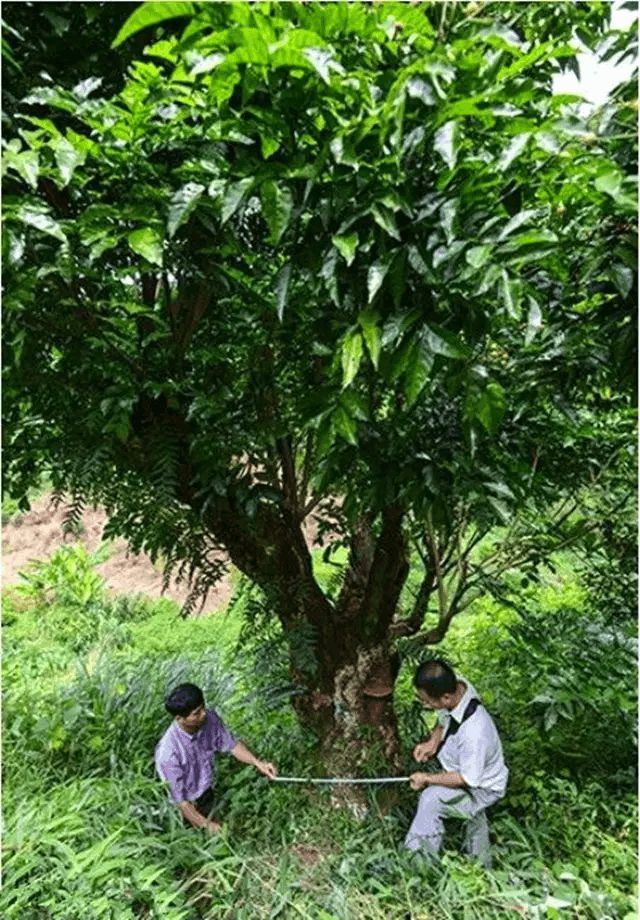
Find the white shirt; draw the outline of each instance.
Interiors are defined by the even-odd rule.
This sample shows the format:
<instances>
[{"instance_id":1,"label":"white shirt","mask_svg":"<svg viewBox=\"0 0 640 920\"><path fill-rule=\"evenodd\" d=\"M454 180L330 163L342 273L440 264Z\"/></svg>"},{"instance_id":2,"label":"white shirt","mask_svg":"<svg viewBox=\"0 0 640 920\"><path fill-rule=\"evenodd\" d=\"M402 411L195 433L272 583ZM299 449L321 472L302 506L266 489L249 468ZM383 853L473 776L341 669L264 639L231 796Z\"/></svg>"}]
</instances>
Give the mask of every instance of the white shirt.
<instances>
[{"instance_id":1,"label":"white shirt","mask_svg":"<svg viewBox=\"0 0 640 920\"><path fill-rule=\"evenodd\" d=\"M482 705L466 721L461 722L467 706L471 699L479 696L471 684L458 675L458 679L466 685L465 693L456 707L447 713L447 725L452 716L460 725L457 733L446 739L438 757L445 771L459 772L468 787L486 790L501 796L505 793L508 776L508 770L505 764L501 742L494 721Z\"/></svg>"}]
</instances>

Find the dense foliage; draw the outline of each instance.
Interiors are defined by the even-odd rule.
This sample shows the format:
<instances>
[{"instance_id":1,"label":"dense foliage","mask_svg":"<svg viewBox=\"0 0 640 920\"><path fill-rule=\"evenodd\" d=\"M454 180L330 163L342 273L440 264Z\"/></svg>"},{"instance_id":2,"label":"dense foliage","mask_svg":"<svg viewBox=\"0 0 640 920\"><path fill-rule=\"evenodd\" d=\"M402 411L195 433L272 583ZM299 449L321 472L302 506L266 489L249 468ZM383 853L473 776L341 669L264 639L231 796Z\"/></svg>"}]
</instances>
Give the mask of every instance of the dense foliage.
<instances>
[{"instance_id":1,"label":"dense foliage","mask_svg":"<svg viewBox=\"0 0 640 920\"><path fill-rule=\"evenodd\" d=\"M602 521L593 515L592 492L629 468L635 280L633 100L628 87L599 111L585 115L572 97L552 95L553 73L575 62L575 36L594 49L606 35L609 4L474 4L143 4L121 27L115 43L118 54L143 33L150 43L133 58L121 90L112 80L103 93L101 72L74 82L55 72L11 108L5 151L5 473L7 490L21 498L46 470L56 488L71 495L70 523L89 499L107 506L110 528L193 579L194 599L221 573L220 546L262 592L289 639L291 679L310 693L295 695L297 709L324 737L339 729L338 711L380 727L388 755L398 751L390 694L398 669L398 641L438 642L470 599L499 586L502 573L519 565L534 572L556 547L605 536L612 520L629 516L624 492ZM324 591L315 577L302 524L313 512L330 556L346 546L335 591ZM300 646L313 651L311 669L295 652ZM413 566L414 596L402 598ZM619 55L631 39L618 35Z\"/></svg>"},{"instance_id":2,"label":"dense foliage","mask_svg":"<svg viewBox=\"0 0 640 920\"><path fill-rule=\"evenodd\" d=\"M5 690L3 752L4 861L0 911L6 920L132 920L136 918L242 920L275 916L330 920L497 920L516 913L541 920L632 920L636 915L633 891L636 880L635 684L624 677L634 668L633 632L584 614L585 588L572 577L573 558L561 557L539 587L530 586L521 600L537 620L491 601L476 602L469 616L455 622L447 638L447 653L479 688L501 727L512 778L507 798L492 810L495 864L488 872L461 858L461 833L450 833L441 866L428 868L408 859L400 847L415 805L415 794L405 787L372 791L364 818L333 807L329 791L273 786L227 757L218 758L217 809L227 828L220 838L185 830L153 774L152 749L168 722L160 701L169 687L184 679L197 680L230 725L257 750L271 756L284 772L311 776L320 770L308 734L301 731L277 688L282 654L259 655L260 639L248 646L242 631L248 595L242 586L227 613L176 622L176 605L132 597L109 598L102 589L92 561L80 546L66 545L33 568L5 597L3 680ZM401 770L410 769L412 744L425 730L410 687L411 665L400 672L396 708L401 731ZM84 614L81 650L76 637L80 603ZM322 584L329 575L320 557L314 561ZM364 760L362 775L375 775L376 761Z\"/></svg>"}]
</instances>

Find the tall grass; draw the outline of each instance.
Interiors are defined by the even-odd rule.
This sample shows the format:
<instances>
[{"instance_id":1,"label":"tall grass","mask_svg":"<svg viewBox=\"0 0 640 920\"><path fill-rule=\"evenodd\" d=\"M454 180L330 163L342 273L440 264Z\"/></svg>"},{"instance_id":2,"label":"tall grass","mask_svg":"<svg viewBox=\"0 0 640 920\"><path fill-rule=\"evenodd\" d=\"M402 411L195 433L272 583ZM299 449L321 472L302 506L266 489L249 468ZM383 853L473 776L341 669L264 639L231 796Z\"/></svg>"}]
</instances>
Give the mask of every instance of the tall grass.
<instances>
[{"instance_id":1,"label":"tall grass","mask_svg":"<svg viewBox=\"0 0 640 920\"><path fill-rule=\"evenodd\" d=\"M320 920L486 920L516 916L578 920L630 919L636 916L636 795L627 781L619 780L614 796L602 763L567 765L560 754L572 722L561 715L551 729L545 729L544 713L529 705L537 679L521 656L521 612L482 602L452 633L445 650L485 693L503 729L512 778L509 796L491 810L495 867L487 872L461 855L461 829L452 827L441 863L428 866L402 850L402 841L415 807L415 795L408 788L368 789L364 819L334 805L331 789L276 786L226 756L217 759L217 811L225 831L215 838L184 828L153 770L153 748L169 722L161 701L169 686L189 678L203 686L208 701L255 751L276 761L283 772L314 771L312 739L298 728L284 694L262 692L269 676L268 659L260 659L262 682L255 679L259 642L249 642L241 629L247 596L243 594L226 615L183 621L169 602L109 598L100 586L91 599L100 627L86 632L81 645L68 636L78 607L63 583L54 595L45 583L45 592L10 593L4 612L4 858L0 913L6 920L116 920L132 918L253 920L274 917ZM409 695L410 659L400 680L397 702L407 769L413 742L423 729L423 719ZM546 606L547 627L560 610L579 612L579 591L567 583L545 588L531 600ZM563 658L562 631L548 628L536 653L548 657L548 673ZM594 660L593 636L576 626L569 641L592 643L586 662ZM628 767L630 740L617 738L618 768ZM606 716L627 693L620 687L601 702ZM93 564L85 559L76 568L76 583L92 583L81 570ZM571 671L582 683L579 654ZM279 661L273 661L273 674L280 676Z\"/></svg>"}]
</instances>

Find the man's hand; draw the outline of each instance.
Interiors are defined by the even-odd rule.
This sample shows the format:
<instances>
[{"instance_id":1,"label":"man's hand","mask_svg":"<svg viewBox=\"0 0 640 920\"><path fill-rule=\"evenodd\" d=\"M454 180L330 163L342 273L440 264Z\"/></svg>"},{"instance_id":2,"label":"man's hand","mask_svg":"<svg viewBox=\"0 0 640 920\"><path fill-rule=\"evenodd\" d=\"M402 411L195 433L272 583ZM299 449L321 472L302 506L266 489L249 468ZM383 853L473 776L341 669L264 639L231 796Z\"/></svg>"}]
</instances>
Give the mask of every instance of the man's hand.
<instances>
[{"instance_id":1,"label":"man's hand","mask_svg":"<svg viewBox=\"0 0 640 920\"><path fill-rule=\"evenodd\" d=\"M416 761L420 763L426 761L435 756L439 745L439 738L432 736L427 740L416 745L413 751L413 756Z\"/></svg>"},{"instance_id":2,"label":"man's hand","mask_svg":"<svg viewBox=\"0 0 640 920\"><path fill-rule=\"evenodd\" d=\"M438 724L433 730L427 740L416 745L413 752L414 759L419 762L423 762L436 755L444 734L444 730L442 725Z\"/></svg>"},{"instance_id":3,"label":"man's hand","mask_svg":"<svg viewBox=\"0 0 640 920\"><path fill-rule=\"evenodd\" d=\"M422 772L415 772L409 776L409 781L411 789L415 791L419 791L426 787L429 783L429 774Z\"/></svg>"},{"instance_id":4,"label":"man's hand","mask_svg":"<svg viewBox=\"0 0 640 920\"><path fill-rule=\"evenodd\" d=\"M204 829L209 833L214 834L220 832L223 826L218 822L209 819L204 826Z\"/></svg>"},{"instance_id":5,"label":"man's hand","mask_svg":"<svg viewBox=\"0 0 640 920\"><path fill-rule=\"evenodd\" d=\"M264 761L257 761L255 765L256 769L265 776L272 781L277 775L277 769L272 763Z\"/></svg>"}]
</instances>

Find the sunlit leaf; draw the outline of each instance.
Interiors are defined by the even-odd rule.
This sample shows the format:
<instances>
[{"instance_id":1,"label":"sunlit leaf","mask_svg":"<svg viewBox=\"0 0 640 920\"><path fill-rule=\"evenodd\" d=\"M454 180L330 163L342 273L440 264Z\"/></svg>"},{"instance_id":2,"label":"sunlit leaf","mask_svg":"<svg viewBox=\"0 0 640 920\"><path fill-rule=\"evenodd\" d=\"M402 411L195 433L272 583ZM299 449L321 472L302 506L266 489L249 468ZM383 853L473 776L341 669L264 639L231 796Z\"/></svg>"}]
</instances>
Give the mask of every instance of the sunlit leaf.
<instances>
[{"instance_id":1,"label":"sunlit leaf","mask_svg":"<svg viewBox=\"0 0 640 920\"><path fill-rule=\"evenodd\" d=\"M525 344L529 345L540 328L542 323L542 316L539 304L537 302L534 298L529 297L529 308L527 322L527 328L525 336Z\"/></svg>"},{"instance_id":2,"label":"sunlit leaf","mask_svg":"<svg viewBox=\"0 0 640 920\"><path fill-rule=\"evenodd\" d=\"M44 233L54 237L61 241L66 241L66 236L62 229L61 225L56 221L47 213L37 206L26 204L19 209L18 216L22 222L39 230Z\"/></svg>"},{"instance_id":3,"label":"sunlit leaf","mask_svg":"<svg viewBox=\"0 0 640 920\"><path fill-rule=\"evenodd\" d=\"M389 269L389 265L388 261L384 262L378 261L371 265L368 271L367 285L368 289L368 302L372 302L379 290Z\"/></svg>"},{"instance_id":4,"label":"sunlit leaf","mask_svg":"<svg viewBox=\"0 0 640 920\"><path fill-rule=\"evenodd\" d=\"M465 356L467 352L467 348L464 344L453 332L431 324L425 327L424 336L424 340L433 354L436 354L452 358L460 358Z\"/></svg>"},{"instance_id":5,"label":"sunlit leaf","mask_svg":"<svg viewBox=\"0 0 640 920\"><path fill-rule=\"evenodd\" d=\"M533 219L540 213L538 209L526 209L517 213L509 220L500 233L498 239L503 240L523 224Z\"/></svg>"},{"instance_id":6,"label":"sunlit leaf","mask_svg":"<svg viewBox=\"0 0 640 920\"><path fill-rule=\"evenodd\" d=\"M614 263L610 269L610 275L616 287L621 295L626 298L632 289L634 276L632 269L619 263Z\"/></svg>"},{"instance_id":7,"label":"sunlit leaf","mask_svg":"<svg viewBox=\"0 0 640 920\"><path fill-rule=\"evenodd\" d=\"M379 324L379 317L377 313L369 309L360 313L358 317L358 322L362 329L362 333L374 368L378 368L380 354L382 333Z\"/></svg>"},{"instance_id":8,"label":"sunlit leaf","mask_svg":"<svg viewBox=\"0 0 640 920\"><path fill-rule=\"evenodd\" d=\"M457 126L455 121L449 121L442 126L436 133L434 141L434 148L451 170L455 167L457 158Z\"/></svg>"},{"instance_id":9,"label":"sunlit leaf","mask_svg":"<svg viewBox=\"0 0 640 920\"><path fill-rule=\"evenodd\" d=\"M291 273L291 264L287 263L278 273L276 277L276 296L277 312L278 318L282 321L284 311L288 297L288 291Z\"/></svg>"},{"instance_id":10,"label":"sunlit leaf","mask_svg":"<svg viewBox=\"0 0 640 920\"><path fill-rule=\"evenodd\" d=\"M358 233L353 233L346 235L337 235L332 237L332 242L344 258L348 266L353 262L358 245Z\"/></svg>"},{"instance_id":11,"label":"sunlit leaf","mask_svg":"<svg viewBox=\"0 0 640 920\"><path fill-rule=\"evenodd\" d=\"M175 192L170 202L167 223L167 230L169 238L173 237L176 231L189 217L196 206L198 201L205 189L204 185L193 182L189 182Z\"/></svg>"},{"instance_id":12,"label":"sunlit leaf","mask_svg":"<svg viewBox=\"0 0 640 920\"><path fill-rule=\"evenodd\" d=\"M136 253L143 256L146 260L158 266L162 266L162 240L158 232L150 227L144 227L131 232L127 235L127 241L131 249Z\"/></svg>"},{"instance_id":13,"label":"sunlit leaf","mask_svg":"<svg viewBox=\"0 0 640 920\"><path fill-rule=\"evenodd\" d=\"M191 16L195 8L192 2L146 2L137 8L124 23L112 44L113 48L117 47L132 35L142 30L172 18Z\"/></svg>"},{"instance_id":14,"label":"sunlit leaf","mask_svg":"<svg viewBox=\"0 0 640 920\"><path fill-rule=\"evenodd\" d=\"M465 258L468 264L472 267L478 269L484 266L489 260L493 251L493 247L489 245L482 245L478 246L472 247L465 252Z\"/></svg>"},{"instance_id":15,"label":"sunlit leaf","mask_svg":"<svg viewBox=\"0 0 640 920\"><path fill-rule=\"evenodd\" d=\"M524 133L514 137L510 144L499 158L497 166L498 170L505 171L518 156L523 152L526 147L530 137L530 133Z\"/></svg>"},{"instance_id":16,"label":"sunlit leaf","mask_svg":"<svg viewBox=\"0 0 640 920\"><path fill-rule=\"evenodd\" d=\"M72 178L76 168L84 162L86 158L86 152L79 150L64 137L59 137L55 145L55 158L64 186L68 185Z\"/></svg>"},{"instance_id":17,"label":"sunlit leaf","mask_svg":"<svg viewBox=\"0 0 640 920\"><path fill-rule=\"evenodd\" d=\"M407 94L413 98L419 98L425 105L432 106L436 104L436 98L430 85L418 75L410 78L407 84Z\"/></svg>"},{"instance_id":18,"label":"sunlit leaf","mask_svg":"<svg viewBox=\"0 0 640 920\"><path fill-rule=\"evenodd\" d=\"M226 188L223 199L221 220L222 226L232 217L246 197L254 182L253 178L249 177L232 183ZM211 186L208 192L211 193Z\"/></svg>"},{"instance_id":19,"label":"sunlit leaf","mask_svg":"<svg viewBox=\"0 0 640 920\"><path fill-rule=\"evenodd\" d=\"M343 343L341 352L343 376L342 383L343 388L347 387L354 379L359 368L363 351L361 334L356 330L351 330L347 334Z\"/></svg>"},{"instance_id":20,"label":"sunlit leaf","mask_svg":"<svg viewBox=\"0 0 640 920\"><path fill-rule=\"evenodd\" d=\"M260 192L264 216L270 231L270 241L275 245L279 242L289 224L293 208L293 197L289 188L270 180L262 184Z\"/></svg>"}]
</instances>

